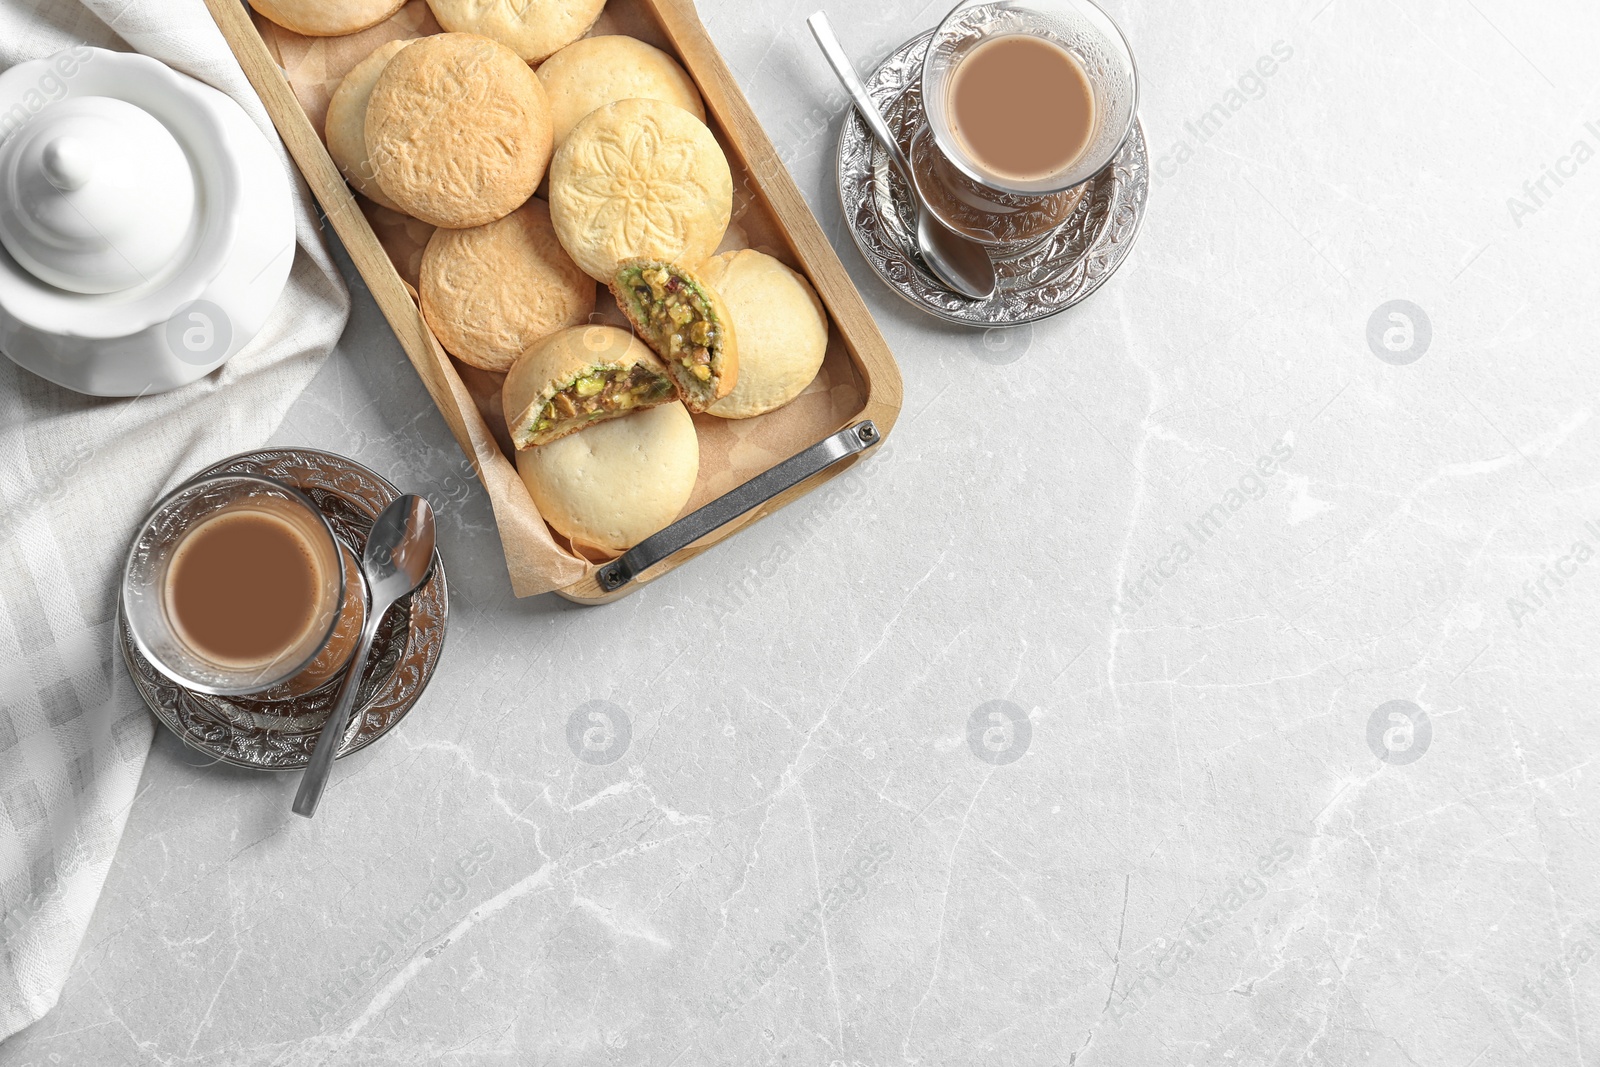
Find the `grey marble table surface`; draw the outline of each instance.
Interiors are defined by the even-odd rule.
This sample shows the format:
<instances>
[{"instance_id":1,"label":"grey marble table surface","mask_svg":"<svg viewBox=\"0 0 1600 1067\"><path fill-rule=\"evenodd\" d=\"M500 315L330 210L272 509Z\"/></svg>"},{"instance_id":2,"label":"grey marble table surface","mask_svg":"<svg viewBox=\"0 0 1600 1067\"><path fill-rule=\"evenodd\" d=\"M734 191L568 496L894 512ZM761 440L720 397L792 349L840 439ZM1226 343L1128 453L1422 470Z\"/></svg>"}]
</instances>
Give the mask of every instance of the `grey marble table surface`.
<instances>
[{"instance_id":1,"label":"grey marble table surface","mask_svg":"<svg viewBox=\"0 0 1600 1067\"><path fill-rule=\"evenodd\" d=\"M636 595L602 609L511 596L487 502L359 280L349 332L276 439L348 453L437 504L454 599L448 648L424 701L387 739L342 764L314 822L289 814L295 780L214 767L162 732L87 939L58 1008L0 1048L4 1067L147 1064L702 1065L1495 1065L1600 1064L1600 739L1595 662L1600 565L1600 370L1600 7L1572 2L1315 0L1184 5L1107 2L1136 49L1154 177L1141 243L1123 272L1083 306L1034 327L992 334L944 327L904 304L864 267L841 220L831 167L844 103L802 22L819 3L863 67L936 20L942 5L914 0L701 0L701 13L890 340L907 381L904 414L879 456Z\"/></svg>"}]
</instances>

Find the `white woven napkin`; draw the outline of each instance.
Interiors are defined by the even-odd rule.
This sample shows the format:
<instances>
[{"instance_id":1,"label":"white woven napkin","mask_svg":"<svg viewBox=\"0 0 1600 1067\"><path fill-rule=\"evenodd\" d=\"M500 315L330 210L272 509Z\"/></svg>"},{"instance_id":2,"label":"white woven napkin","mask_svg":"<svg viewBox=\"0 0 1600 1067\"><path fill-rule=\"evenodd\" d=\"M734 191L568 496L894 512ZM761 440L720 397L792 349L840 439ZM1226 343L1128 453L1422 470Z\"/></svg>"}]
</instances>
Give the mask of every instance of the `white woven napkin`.
<instances>
[{"instance_id":1,"label":"white woven napkin","mask_svg":"<svg viewBox=\"0 0 1600 1067\"><path fill-rule=\"evenodd\" d=\"M211 461L264 444L339 337L348 313L348 296L320 235L309 196L296 177L298 253L283 297L260 335L221 370L181 390L131 401L91 399L60 389L0 359L0 1040L39 1018L55 1004L95 906L128 814L151 740L153 720L130 685L113 642L118 564L140 516L161 493ZM290 166L268 119L200 0L0 0L0 68L82 43L143 52L224 91L244 106Z\"/></svg>"}]
</instances>

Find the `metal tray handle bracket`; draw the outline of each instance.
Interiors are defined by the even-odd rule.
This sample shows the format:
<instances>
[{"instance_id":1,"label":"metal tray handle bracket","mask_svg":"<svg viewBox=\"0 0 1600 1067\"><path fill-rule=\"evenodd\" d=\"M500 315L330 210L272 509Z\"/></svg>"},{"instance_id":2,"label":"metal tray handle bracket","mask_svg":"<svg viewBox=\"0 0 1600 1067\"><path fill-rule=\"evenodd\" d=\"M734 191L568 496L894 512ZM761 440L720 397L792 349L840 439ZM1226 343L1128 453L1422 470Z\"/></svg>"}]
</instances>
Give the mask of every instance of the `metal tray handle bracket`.
<instances>
[{"instance_id":1,"label":"metal tray handle bracket","mask_svg":"<svg viewBox=\"0 0 1600 1067\"><path fill-rule=\"evenodd\" d=\"M882 437L872 420L864 420L836 433L771 468L643 540L619 558L598 568L597 582L606 593L616 591L656 564L814 475L879 443Z\"/></svg>"}]
</instances>

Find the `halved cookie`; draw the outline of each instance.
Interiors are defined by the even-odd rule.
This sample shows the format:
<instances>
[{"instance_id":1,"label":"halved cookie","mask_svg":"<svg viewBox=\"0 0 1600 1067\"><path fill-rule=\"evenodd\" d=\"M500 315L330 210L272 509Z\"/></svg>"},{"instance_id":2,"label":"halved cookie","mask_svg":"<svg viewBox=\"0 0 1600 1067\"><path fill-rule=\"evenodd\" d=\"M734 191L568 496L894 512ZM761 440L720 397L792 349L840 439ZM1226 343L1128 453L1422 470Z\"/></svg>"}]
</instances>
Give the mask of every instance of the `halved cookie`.
<instances>
[{"instance_id":1,"label":"halved cookie","mask_svg":"<svg viewBox=\"0 0 1600 1067\"><path fill-rule=\"evenodd\" d=\"M609 285L619 307L644 340L662 357L685 405L693 412L702 412L733 390L738 376L737 345L731 317L717 294L685 268L660 260L632 259L622 263Z\"/></svg>"},{"instance_id":2,"label":"halved cookie","mask_svg":"<svg viewBox=\"0 0 1600 1067\"><path fill-rule=\"evenodd\" d=\"M609 326L594 325L568 328L530 347L510 370L502 389L502 407L514 445L520 450L543 445L603 421L676 400L676 391L663 363L647 347L625 331Z\"/></svg>"},{"instance_id":3,"label":"halved cookie","mask_svg":"<svg viewBox=\"0 0 1600 1067\"><path fill-rule=\"evenodd\" d=\"M621 553L676 520L691 497L700 466L696 425L681 403L671 402L604 422L551 443L515 453L517 469L540 515L579 550L606 555Z\"/></svg>"},{"instance_id":4,"label":"halved cookie","mask_svg":"<svg viewBox=\"0 0 1600 1067\"><path fill-rule=\"evenodd\" d=\"M724 301L736 326L739 345L739 371L734 390L710 406L709 413L724 418L749 418L780 408L800 395L814 380L825 358L830 326L824 307L808 280L778 260L757 250L745 249L715 256L699 267L700 276Z\"/></svg>"}]
</instances>

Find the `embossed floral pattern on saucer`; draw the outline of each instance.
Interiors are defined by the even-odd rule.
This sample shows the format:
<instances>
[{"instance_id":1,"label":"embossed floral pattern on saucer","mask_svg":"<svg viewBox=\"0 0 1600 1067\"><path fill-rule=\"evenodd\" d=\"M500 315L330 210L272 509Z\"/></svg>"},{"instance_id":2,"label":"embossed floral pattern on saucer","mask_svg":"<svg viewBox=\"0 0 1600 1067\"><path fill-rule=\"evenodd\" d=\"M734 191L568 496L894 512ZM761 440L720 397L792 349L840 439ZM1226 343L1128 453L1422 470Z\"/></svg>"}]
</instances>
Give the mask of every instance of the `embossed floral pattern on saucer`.
<instances>
[{"instance_id":1,"label":"embossed floral pattern on saucer","mask_svg":"<svg viewBox=\"0 0 1600 1067\"><path fill-rule=\"evenodd\" d=\"M865 259L888 286L912 304L950 322L986 328L1022 325L1055 315L1088 297L1120 267L1130 253L1145 212L1149 188L1149 159L1142 125L1137 122L1111 164L1089 181L1084 195L1059 226L1034 242L1019 246L1000 246L992 251L998 280L997 292L985 301L972 301L942 287L914 255L914 214L908 190L860 119L852 110L844 122L838 150L837 177L845 221ZM931 31L901 45L866 80L867 89L904 148L910 149L913 135L923 125L920 74Z\"/></svg>"},{"instance_id":2,"label":"embossed floral pattern on saucer","mask_svg":"<svg viewBox=\"0 0 1600 1067\"><path fill-rule=\"evenodd\" d=\"M123 657L136 688L158 718L192 748L223 763L256 769L293 770L304 768L336 696L343 672L303 696L270 692L247 698L209 696L187 689L156 670L134 647L129 631L119 615L119 633ZM340 758L364 747L385 734L416 704L433 673L444 644L449 594L443 566L436 553L431 578L386 614L374 643L351 722L339 750ZM273 449L233 456L197 474L196 478L223 473L250 473L272 478L301 489L327 516L336 536L358 559L374 518L400 493L394 486L359 463L330 453L307 449Z\"/></svg>"}]
</instances>

